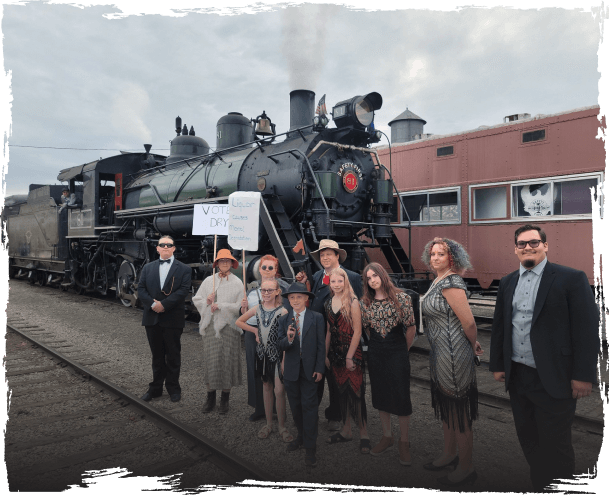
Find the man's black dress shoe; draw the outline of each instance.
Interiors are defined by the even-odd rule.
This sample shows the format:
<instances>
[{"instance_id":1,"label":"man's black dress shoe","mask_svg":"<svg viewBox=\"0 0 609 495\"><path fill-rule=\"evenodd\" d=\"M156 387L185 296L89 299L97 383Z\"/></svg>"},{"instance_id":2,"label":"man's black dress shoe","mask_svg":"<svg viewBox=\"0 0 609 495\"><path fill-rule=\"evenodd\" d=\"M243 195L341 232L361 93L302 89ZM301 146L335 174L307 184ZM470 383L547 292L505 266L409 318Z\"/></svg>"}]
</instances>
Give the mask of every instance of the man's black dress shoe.
<instances>
[{"instance_id":1,"label":"man's black dress shoe","mask_svg":"<svg viewBox=\"0 0 609 495\"><path fill-rule=\"evenodd\" d=\"M316 449L314 448L308 448L306 449L305 460L305 465L308 467L315 467L317 463L316 460Z\"/></svg>"},{"instance_id":2,"label":"man's black dress shoe","mask_svg":"<svg viewBox=\"0 0 609 495\"><path fill-rule=\"evenodd\" d=\"M296 437L294 440L287 445L287 451L289 452L297 450L303 445L303 441L302 437Z\"/></svg>"},{"instance_id":3,"label":"man's black dress shoe","mask_svg":"<svg viewBox=\"0 0 609 495\"><path fill-rule=\"evenodd\" d=\"M175 394L171 394L170 397L171 402L179 402L181 399L181 393L177 393Z\"/></svg>"},{"instance_id":4,"label":"man's black dress shoe","mask_svg":"<svg viewBox=\"0 0 609 495\"><path fill-rule=\"evenodd\" d=\"M148 402L152 399L155 398L159 397L163 394L157 394L153 395L151 392L147 391L141 398L141 400Z\"/></svg>"},{"instance_id":5,"label":"man's black dress shoe","mask_svg":"<svg viewBox=\"0 0 609 495\"><path fill-rule=\"evenodd\" d=\"M249 421L254 422L261 420L261 419L265 418L265 414L264 413L260 414L252 413L249 417Z\"/></svg>"}]
</instances>

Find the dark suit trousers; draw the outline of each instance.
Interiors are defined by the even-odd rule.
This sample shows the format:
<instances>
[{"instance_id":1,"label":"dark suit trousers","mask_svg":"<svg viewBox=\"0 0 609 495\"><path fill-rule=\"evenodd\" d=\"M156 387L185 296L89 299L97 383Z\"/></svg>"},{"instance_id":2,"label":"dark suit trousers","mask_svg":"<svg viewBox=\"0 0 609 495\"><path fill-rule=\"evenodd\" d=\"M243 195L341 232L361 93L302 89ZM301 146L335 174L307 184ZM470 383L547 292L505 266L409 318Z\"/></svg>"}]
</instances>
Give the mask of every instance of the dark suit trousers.
<instances>
[{"instance_id":1,"label":"dark suit trousers","mask_svg":"<svg viewBox=\"0 0 609 495\"><path fill-rule=\"evenodd\" d=\"M145 327L149 344L152 354L152 362L153 380L149 385L149 392L153 395L162 395L163 383L169 395L182 392L179 383L179 378L181 362L181 346L180 339L184 328L168 328L155 325Z\"/></svg>"},{"instance_id":2,"label":"dark suit trousers","mask_svg":"<svg viewBox=\"0 0 609 495\"><path fill-rule=\"evenodd\" d=\"M284 379L284 387L286 391L294 422L298 431L298 437L303 438L304 448L315 448L316 444L318 420L318 405L317 394L318 384L314 381L307 380L301 361L299 379L295 381Z\"/></svg>"},{"instance_id":3,"label":"dark suit trousers","mask_svg":"<svg viewBox=\"0 0 609 495\"><path fill-rule=\"evenodd\" d=\"M536 369L512 361L512 368L509 385L510 399L517 433L523 452L530 467L530 477L536 491L541 490L555 479L572 477L574 470L574 451L572 446L571 429L576 407L576 400L571 398L565 399L557 399L550 396L543 387Z\"/></svg>"},{"instance_id":4,"label":"dark suit trousers","mask_svg":"<svg viewBox=\"0 0 609 495\"><path fill-rule=\"evenodd\" d=\"M324 393L324 382L328 381L329 405L325 410L325 418L330 421L342 421L342 417L340 408L338 387L332 373L331 369L327 368L322 378L318 383L317 398L318 396L318 405L321 404Z\"/></svg>"}]
</instances>

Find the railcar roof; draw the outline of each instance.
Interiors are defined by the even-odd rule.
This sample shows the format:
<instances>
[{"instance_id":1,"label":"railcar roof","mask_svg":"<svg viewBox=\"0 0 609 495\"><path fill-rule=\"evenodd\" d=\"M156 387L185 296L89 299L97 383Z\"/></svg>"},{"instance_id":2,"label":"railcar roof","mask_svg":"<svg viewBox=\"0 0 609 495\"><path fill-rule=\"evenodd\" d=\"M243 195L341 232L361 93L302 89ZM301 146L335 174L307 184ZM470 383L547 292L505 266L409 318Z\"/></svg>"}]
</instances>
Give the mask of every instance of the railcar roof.
<instances>
[{"instance_id":1,"label":"railcar roof","mask_svg":"<svg viewBox=\"0 0 609 495\"><path fill-rule=\"evenodd\" d=\"M589 110L600 109L600 105L594 105L590 106L582 107L552 114L538 114L532 117L510 122L502 123L490 126L481 126L475 129L468 130L455 133L445 134L436 134L417 140L407 142L391 144L394 148L398 146L406 146L415 144L419 144L425 141L435 140L440 139L468 134L476 132L480 132L498 128L517 125L537 120L542 120L548 118ZM378 150L388 149L388 145L384 145L374 148Z\"/></svg>"}]
</instances>

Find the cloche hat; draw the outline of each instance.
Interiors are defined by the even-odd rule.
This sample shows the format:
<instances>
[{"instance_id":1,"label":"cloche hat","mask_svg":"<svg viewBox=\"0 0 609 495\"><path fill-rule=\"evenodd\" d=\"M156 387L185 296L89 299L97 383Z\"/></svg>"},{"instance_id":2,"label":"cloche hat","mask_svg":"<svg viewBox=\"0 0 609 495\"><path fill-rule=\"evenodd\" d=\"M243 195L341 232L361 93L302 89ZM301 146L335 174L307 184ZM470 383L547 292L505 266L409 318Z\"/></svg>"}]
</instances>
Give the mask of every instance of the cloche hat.
<instances>
[{"instance_id":1,"label":"cloche hat","mask_svg":"<svg viewBox=\"0 0 609 495\"><path fill-rule=\"evenodd\" d=\"M320 260L320 252L325 249L331 249L335 251L339 256L339 263L343 263L347 258L347 254L345 250L340 248L337 242L333 240L329 239L321 239L318 250L314 251L310 253L315 260L319 262Z\"/></svg>"},{"instance_id":2,"label":"cloche hat","mask_svg":"<svg viewBox=\"0 0 609 495\"><path fill-rule=\"evenodd\" d=\"M219 260L224 259L231 259L232 261L232 267L233 269L237 269L239 265L238 261L236 260L228 249L220 249L217 254L216 258L213 263L213 268L217 268L217 264Z\"/></svg>"}]
</instances>

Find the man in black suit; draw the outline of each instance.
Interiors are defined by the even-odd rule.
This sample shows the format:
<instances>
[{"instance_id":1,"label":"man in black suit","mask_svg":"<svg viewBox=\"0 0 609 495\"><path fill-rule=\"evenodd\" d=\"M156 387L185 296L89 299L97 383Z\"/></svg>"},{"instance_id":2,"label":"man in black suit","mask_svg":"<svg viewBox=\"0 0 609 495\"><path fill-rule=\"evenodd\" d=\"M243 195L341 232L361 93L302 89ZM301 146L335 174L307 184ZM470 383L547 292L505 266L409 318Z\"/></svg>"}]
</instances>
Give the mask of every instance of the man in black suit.
<instances>
[{"instance_id":1,"label":"man in black suit","mask_svg":"<svg viewBox=\"0 0 609 495\"><path fill-rule=\"evenodd\" d=\"M143 267L138 286L138 297L142 302L144 309L142 323L145 327L152 355L153 380L149 385L148 391L142 396L142 400L149 401L153 398L161 396L164 383L172 403L181 400L181 390L179 382L181 359L181 347L180 340L185 324L185 299L191 288L191 268L174 258L175 245L172 237L164 236L159 239L157 249L160 259L147 264Z\"/></svg>"},{"instance_id":2,"label":"man in black suit","mask_svg":"<svg viewBox=\"0 0 609 495\"><path fill-rule=\"evenodd\" d=\"M317 384L322 378L325 367L325 327L323 317L305 306L313 294L307 291L305 284L293 283L286 293L291 307L287 314L279 318L278 339L278 349L286 352L283 372L285 388L292 413L298 432L297 437L287 447L287 451L294 451L304 445L306 451L305 464L312 467L316 465L316 446L318 415Z\"/></svg>"},{"instance_id":3,"label":"man in black suit","mask_svg":"<svg viewBox=\"0 0 609 495\"><path fill-rule=\"evenodd\" d=\"M329 275L336 268L341 267L346 272L350 283L357 297L361 298L363 289L361 275L339 265L347 259L347 252L340 248L337 242L330 239L321 239L318 250L310 253L313 258L320 262L323 268L314 274L311 291L314 295L314 299L311 303L311 309L323 315L325 324L327 320L327 316L324 308L326 301L330 298ZM327 377L330 405L325 411L325 416L328 421L328 430L337 431L341 429L342 421L337 387L333 379L326 375L318 384L318 402L321 403L324 392L324 381ZM307 284L307 278L304 271L296 275L297 281Z\"/></svg>"},{"instance_id":4,"label":"man in black suit","mask_svg":"<svg viewBox=\"0 0 609 495\"><path fill-rule=\"evenodd\" d=\"M597 375L597 362L600 345L598 333L599 316L593 292L584 272L548 262L546 256L548 245L544 231L539 226L525 225L515 231L515 253L520 261L520 269L501 279L498 291L491 340L490 369L497 381L504 381L509 394L517 433L523 452L530 467L530 476L535 490L540 491L555 479L572 477L574 470L574 454L571 438L571 427L575 413L577 399L588 396Z\"/></svg>"}]
</instances>

